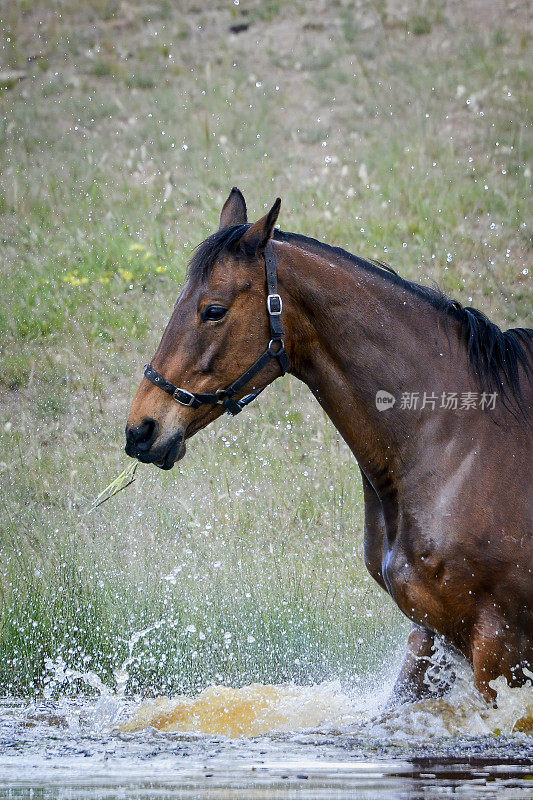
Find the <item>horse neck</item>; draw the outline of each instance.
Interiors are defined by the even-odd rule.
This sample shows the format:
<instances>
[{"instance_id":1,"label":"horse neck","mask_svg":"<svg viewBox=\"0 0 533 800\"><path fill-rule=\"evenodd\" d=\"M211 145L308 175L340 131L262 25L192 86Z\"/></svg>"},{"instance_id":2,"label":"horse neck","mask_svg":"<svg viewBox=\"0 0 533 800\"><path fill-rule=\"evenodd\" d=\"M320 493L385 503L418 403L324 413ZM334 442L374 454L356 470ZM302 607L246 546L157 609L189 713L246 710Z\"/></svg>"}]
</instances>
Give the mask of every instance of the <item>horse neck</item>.
<instances>
[{"instance_id":1,"label":"horse neck","mask_svg":"<svg viewBox=\"0 0 533 800\"><path fill-rule=\"evenodd\" d=\"M287 344L294 374L307 384L352 450L365 474L373 482L389 471L408 468L409 461L415 461L417 449L424 446L425 432L435 428L439 415L438 406L442 392L473 390L455 320L443 321L442 314L428 302L390 279L379 270L357 266L342 259L327 260L325 256L292 245L280 244L280 282L289 301L286 314ZM421 404L424 392L439 397L434 410L429 403L423 413L400 407L403 392L418 392ZM376 392L386 390L396 398L395 406L383 412L376 408Z\"/></svg>"}]
</instances>

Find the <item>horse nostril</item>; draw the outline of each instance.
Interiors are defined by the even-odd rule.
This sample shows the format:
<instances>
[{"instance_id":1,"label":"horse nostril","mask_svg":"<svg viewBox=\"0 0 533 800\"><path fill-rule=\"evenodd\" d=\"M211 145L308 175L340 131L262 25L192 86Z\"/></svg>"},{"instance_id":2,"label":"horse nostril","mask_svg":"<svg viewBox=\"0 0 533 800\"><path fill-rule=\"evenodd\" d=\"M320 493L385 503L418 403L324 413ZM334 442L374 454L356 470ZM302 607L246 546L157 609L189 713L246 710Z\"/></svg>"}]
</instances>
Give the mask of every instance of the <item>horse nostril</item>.
<instances>
[{"instance_id":1,"label":"horse nostril","mask_svg":"<svg viewBox=\"0 0 533 800\"><path fill-rule=\"evenodd\" d=\"M159 427L157 421L152 418L145 418L139 426L135 427L128 427L127 432L127 440L141 450L148 450L151 446L157 437Z\"/></svg>"}]
</instances>

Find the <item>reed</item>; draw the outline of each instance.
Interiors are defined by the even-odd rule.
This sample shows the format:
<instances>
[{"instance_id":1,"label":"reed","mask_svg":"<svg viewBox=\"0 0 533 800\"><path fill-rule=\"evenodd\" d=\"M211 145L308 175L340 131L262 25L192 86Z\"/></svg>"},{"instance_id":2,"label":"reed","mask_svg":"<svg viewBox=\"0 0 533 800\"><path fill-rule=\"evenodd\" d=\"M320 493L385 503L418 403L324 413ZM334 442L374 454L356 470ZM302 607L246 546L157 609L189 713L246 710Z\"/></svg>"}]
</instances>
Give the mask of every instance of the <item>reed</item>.
<instances>
[{"instance_id":1,"label":"reed","mask_svg":"<svg viewBox=\"0 0 533 800\"><path fill-rule=\"evenodd\" d=\"M97 508L117 494L125 489L133 483L135 479L135 474L139 464L138 460L131 463L99 493L89 508L88 513L92 513Z\"/></svg>"}]
</instances>

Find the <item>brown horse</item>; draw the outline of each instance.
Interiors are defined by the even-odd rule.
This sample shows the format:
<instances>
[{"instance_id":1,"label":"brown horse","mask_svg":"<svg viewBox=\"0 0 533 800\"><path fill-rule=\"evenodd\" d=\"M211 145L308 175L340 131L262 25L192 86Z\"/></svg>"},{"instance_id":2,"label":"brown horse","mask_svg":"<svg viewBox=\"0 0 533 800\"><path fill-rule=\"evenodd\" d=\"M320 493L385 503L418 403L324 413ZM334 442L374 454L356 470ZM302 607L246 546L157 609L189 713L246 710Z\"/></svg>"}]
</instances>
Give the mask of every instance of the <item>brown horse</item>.
<instances>
[{"instance_id":1,"label":"brown horse","mask_svg":"<svg viewBox=\"0 0 533 800\"><path fill-rule=\"evenodd\" d=\"M168 470L185 452L185 441L228 409L233 414L286 369L306 383L354 453L361 471L365 505L365 562L370 573L413 623L406 656L392 696L399 700L415 699L428 691L426 675L437 634L472 663L476 685L488 701L495 696L488 682L503 674L513 686L524 682L533 665L533 551L531 482L533 330L501 330L476 309L465 308L436 291L404 280L389 268L303 236L274 229L280 206L279 199L265 217L250 226L243 195L234 188L222 210L219 230L200 245L191 262L189 276L154 357L135 396L126 429L128 454Z\"/></svg>"}]
</instances>

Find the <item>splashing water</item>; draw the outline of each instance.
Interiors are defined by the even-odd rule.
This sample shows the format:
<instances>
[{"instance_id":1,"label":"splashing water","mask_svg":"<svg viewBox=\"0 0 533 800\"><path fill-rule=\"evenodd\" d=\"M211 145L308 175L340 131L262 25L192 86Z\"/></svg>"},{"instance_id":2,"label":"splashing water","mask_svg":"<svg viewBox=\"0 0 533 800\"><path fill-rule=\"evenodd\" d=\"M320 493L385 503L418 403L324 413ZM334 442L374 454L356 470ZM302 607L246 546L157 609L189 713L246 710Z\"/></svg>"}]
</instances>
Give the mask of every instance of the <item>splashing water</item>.
<instances>
[{"instance_id":1,"label":"splashing water","mask_svg":"<svg viewBox=\"0 0 533 800\"><path fill-rule=\"evenodd\" d=\"M502 677L491 683L497 694L496 705L488 705L473 687L471 670L462 661L452 664L455 682L444 698L434 697L389 710L385 704L393 680L382 676L374 687L354 690L335 680L308 686L252 684L238 688L211 685L196 696L160 697L146 701L128 698L125 693L136 644L156 628L173 622L165 621L137 632L128 640L127 657L115 672L116 690L109 689L94 672L71 669L62 658L46 662L48 674L43 700L26 705L19 701L0 703L0 792L15 787L49 787L49 798L59 800L67 786L73 800L90 796L100 800L122 797L126 782L131 800L140 800L149 782L154 800L178 790L181 797L203 797L206 777L213 800L229 797L228 790L239 785L244 792L230 796L263 799L266 780L276 793L286 787L289 794L275 794L280 797L346 797L356 790L362 799L396 800L411 788L425 788L432 796L453 784L459 797L471 797L472 781L476 781L476 798L491 799L495 790L503 800L529 797L533 747L533 687L510 688ZM67 697L70 690L87 685L98 697ZM307 795L289 792L293 780L305 780ZM442 667L438 650L434 659L436 667Z\"/></svg>"},{"instance_id":2,"label":"splashing water","mask_svg":"<svg viewBox=\"0 0 533 800\"><path fill-rule=\"evenodd\" d=\"M45 667L47 675L44 682L45 686L43 693L45 701L49 704L55 695L59 695L59 705L63 707L66 717L66 724L71 727L75 725L71 705L62 703L61 691L79 682L88 686L99 693L99 697L95 705L91 707L89 716L91 725L94 729L99 731L111 729L116 726L124 714L126 704L125 697L126 689L129 678L129 668L134 660L133 652L136 644L150 633L166 624L171 626L176 624L172 621L161 620L148 628L134 632L127 642L128 655L122 664L114 670L116 685L115 691L106 685L95 672L89 669L82 671L68 667L63 658L59 656L55 661L49 658L45 660ZM33 706L30 706L29 712L31 716ZM87 724L87 713L83 713Z\"/></svg>"},{"instance_id":3,"label":"splashing water","mask_svg":"<svg viewBox=\"0 0 533 800\"><path fill-rule=\"evenodd\" d=\"M172 621L160 620L153 625L140 631L134 632L128 641L128 656L119 668L114 670L114 675L117 686L117 694L120 698L124 697L128 681L130 676L128 669L134 661L133 652L136 644L150 633L166 624L172 627L176 623Z\"/></svg>"},{"instance_id":4,"label":"splashing water","mask_svg":"<svg viewBox=\"0 0 533 800\"><path fill-rule=\"evenodd\" d=\"M175 624L165 620L133 634L128 641L128 656L115 672L116 690L110 690L91 669L83 672L69 668L62 658L45 661L48 674L43 695L47 702L64 687L81 681L98 692L99 697L92 709L91 723L94 728L134 733L149 729L170 733L187 733L234 737L251 737L316 729L368 735L372 737L402 740L437 739L442 737L463 736L509 735L515 732L533 733L533 684L511 689L502 676L490 683L497 693L495 704L487 704L473 686L471 670L466 663L456 658L447 668L456 679L445 697L431 697L388 710L385 705L390 686L389 681L378 689L357 692L344 689L339 681L329 681L310 686L253 684L237 688L220 685L209 686L196 696L159 697L139 704L132 709L125 696L135 646L139 641L164 624ZM442 645L437 647L433 660L442 678ZM433 677L429 670L427 681L431 684Z\"/></svg>"},{"instance_id":5,"label":"splashing water","mask_svg":"<svg viewBox=\"0 0 533 800\"><path fill-rule=\"evenodd\" d=\"M408 704L390 711L380 710L375 697L355 697L342 691L340 684L330 682L308 687L291 685L279 686L254 684L240 688L217 686L207 688L195 698L179 697L173 699L162 697L141 704L132 718L119 727L125 733L151 728L166 732L189 732L234 737L289 732L304 729L325 728L357 734L366 733L374 738L421 739L468 735L512 734L515 730L533 734L533 689L529 686L511 689L502 677L492 683L498 694L495 706L488 705L475 690L466 691L464 686L457 687L445 698L431 698Z\"/></svg>"},{"instance_id":6,"label":"splashing water","mask_svg":"<svg viewBox=\"0 0 533 800\"><path fill-rule=\"evenodd\" d=\"M442 642L438 642L433 657L436 675L428 671L426 682L435 688L453 674L454 678L451 688L443 698L434 696L387 711L385 704L390 688L390 681L380 688L358 693L344 689L338 681L323 682L312 686L254 684L238 688L211 685L195 697L160 697L141 704L130 719L120 725L122 732L135 732L150 728L166 732L181 732L240 737L289 732L305 729L336 729L341 732L364 733L373 737L412 740L466 735L475 736L520 732L533 733L533 684L511 689L503 676L490 683L497 693L496 703L488 705L475 688L471 669L463 660L456 658L451 661Z\"/></svg>"},{"instance_id":7,"label":"splashing water","mask_svg":"<svg viewBox=\"0 0 533 800\"><path fill-rule=\"evenodd\" d=\"M340 683L323 683L315 686L307 687L291 685L283 686L254 684L240 688L221 686L208 687L195 698L180 697L173 699L162 697L140 706L131 720L120 726L123 731L138 731L150 726L169 733L179 731L231 736L255 736L272 732L288 732L306 728L321 726L325 723L346 726L357 722L361 716L354 701L341 690Z\"/></svg>"}]
</instances>

